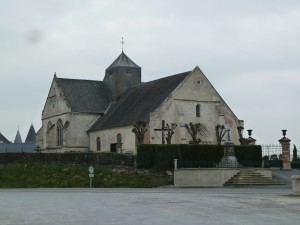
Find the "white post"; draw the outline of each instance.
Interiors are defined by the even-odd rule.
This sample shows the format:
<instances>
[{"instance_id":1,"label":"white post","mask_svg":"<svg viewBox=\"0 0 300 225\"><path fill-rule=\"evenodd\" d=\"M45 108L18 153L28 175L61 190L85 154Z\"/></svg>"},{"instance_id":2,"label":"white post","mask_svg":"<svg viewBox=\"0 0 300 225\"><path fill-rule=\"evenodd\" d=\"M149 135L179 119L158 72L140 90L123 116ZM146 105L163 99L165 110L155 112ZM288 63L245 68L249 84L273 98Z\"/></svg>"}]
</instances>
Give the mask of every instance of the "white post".
<instances>
[{"instance_id":1,"label":"white post","mask_svg":"<svg viewBox=\"0 0 300 225\"><path fill-rule=\"evenodd\" d=\"M177 163L178 159L174 159L174 170L177 170Z\"/></svg>"}]
</instances>

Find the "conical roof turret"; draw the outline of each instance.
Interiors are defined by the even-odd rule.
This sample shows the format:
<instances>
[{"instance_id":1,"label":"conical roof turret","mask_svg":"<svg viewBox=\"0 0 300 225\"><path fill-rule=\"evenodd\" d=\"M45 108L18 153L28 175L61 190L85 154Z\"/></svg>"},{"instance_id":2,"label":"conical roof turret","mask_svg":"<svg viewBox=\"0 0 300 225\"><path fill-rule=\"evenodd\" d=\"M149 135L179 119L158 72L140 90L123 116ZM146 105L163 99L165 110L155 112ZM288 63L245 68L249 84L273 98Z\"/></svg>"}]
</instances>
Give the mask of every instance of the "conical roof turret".
<instances>
[{"instance_id":1,"label":"conical roof turret","mask_svg":"<svg viewBox=\"0 0 300 225\"><path fill-rule=\"evenodd\" d=\"M31 123L31 125L26 138L25 143L34 143L35 141L35 137L36 133L33 125Z\"/></svg>"},{"instance_id":2,"label":"conical roof turret","mask_svg":"<svg viewBox=\"0 0 300 225\"><path fill-rule=\"evenodd\" d=\"M19 129L18 129L14 142L15 143L22 143L21 135L20 134Z\"/></svg>"}]
</instances>

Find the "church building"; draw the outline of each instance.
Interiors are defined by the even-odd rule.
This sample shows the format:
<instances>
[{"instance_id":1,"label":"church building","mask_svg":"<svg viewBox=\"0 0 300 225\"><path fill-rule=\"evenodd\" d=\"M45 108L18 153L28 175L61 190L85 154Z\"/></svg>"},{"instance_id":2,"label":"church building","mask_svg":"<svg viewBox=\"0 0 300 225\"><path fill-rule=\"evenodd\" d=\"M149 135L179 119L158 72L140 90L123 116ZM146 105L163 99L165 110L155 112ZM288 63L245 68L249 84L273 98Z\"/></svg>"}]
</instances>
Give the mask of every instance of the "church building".
<instances>
[{"instance_id":1,"label":"church building","mask_svg":"<svg viewBox=\"0 0 300 225\"><path fill-rule=\"evenodd\" d=\"M172 134L169 143L176 144L190 144L193 140L188 128L191 124L200 124L205 128L202 133L198 132L197 137L201 144L220 144L226 140L218 140L217 127L222 127L230 130L231 141L235 144L239 144L239 134L237 128L243 126L243 121L239 120L215 89L198 66L189 71L168 76L148 82L142 82L141 67L136 64L122 51L115 61L106 69L103 81L83 80L59 78L55 73L42 114L42 126L36 136L37 145L45 152L63 152L82 151L136 153L136 147L139 143L133 130L134 126L139 120L145 124L145 132L141 143L161 144L165 141L163 136L172 129Z\"/></svg>"}]
</instances>

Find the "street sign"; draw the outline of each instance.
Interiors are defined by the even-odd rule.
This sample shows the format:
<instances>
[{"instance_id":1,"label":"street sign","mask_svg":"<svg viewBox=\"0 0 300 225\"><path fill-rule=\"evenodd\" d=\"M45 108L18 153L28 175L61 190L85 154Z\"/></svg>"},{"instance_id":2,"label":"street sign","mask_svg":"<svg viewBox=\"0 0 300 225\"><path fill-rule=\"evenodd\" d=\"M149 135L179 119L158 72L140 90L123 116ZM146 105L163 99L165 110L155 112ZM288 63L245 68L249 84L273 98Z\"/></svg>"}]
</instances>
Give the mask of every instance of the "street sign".
<instances>
[{"instance_id":1,"label":"street sign","mask_svg":"<svg viewBox=\"0 0 300 225\"><path fill-rule=\"evenodd\" d=\"M90 166L89 169L89 173L92 174L94 173L94 169L93 166Z\"/></svg>"},{"instance_id":2,"label":"street sign","mask_svg":"<svg viewBox=\"0 0 300 225\"><path fill-rule=\"evenodd\" d=\"M94 167L92 166L90 166L88 170L89 172L90 184L90 188L92 188L92 180L94 176Z\"/></svg>"}]
</instances>

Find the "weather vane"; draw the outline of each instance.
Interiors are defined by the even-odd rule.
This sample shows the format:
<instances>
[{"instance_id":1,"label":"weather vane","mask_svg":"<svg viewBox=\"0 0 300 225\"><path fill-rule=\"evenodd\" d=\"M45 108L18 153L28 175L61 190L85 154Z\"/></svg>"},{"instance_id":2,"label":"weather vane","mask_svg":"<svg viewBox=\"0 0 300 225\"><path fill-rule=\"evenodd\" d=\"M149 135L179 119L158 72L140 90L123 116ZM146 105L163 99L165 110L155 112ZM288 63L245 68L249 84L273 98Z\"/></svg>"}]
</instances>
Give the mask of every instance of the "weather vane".
<instances>
[{"instance_id":1,"label":"weather vane","mask_svg":"<svg viewBox=\"0 0 300 225\"><path fill-rule=\"evenodd\" d=\"M122 44L122 53L123 51L123 47L125 43L123 39L123 36L122 39L120 43Z\"/></svg>"}]
</instances>

